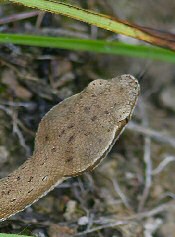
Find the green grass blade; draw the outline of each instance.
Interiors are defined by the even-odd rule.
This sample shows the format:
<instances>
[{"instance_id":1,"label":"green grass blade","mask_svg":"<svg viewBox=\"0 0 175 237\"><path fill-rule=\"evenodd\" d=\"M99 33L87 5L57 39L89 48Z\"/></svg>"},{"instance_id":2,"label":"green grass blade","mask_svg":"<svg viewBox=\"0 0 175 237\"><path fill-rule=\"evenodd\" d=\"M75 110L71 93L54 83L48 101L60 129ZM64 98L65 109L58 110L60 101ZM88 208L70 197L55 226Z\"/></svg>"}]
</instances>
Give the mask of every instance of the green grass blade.
<instances>
[{"instance_id":1,"label":"green grass blade","mask_svg":"<svg viewBox=\"0 0 175 237\"><path fill-rule=\"evenodd\" d=\"M101 40L76 39L73 39L61 37L53 37L29 35L24 35L12 34L0 33L0 43L11 43L21 45L35 46L42 47L48 47L64 49L82 51L87 51L96 53L100 53L118 55L124 55L133 57L137 57L158 60L165 61L175 63L175 53L169 50L163 49L162 48L143 45L131 45L119 42L112 42Z\"/></svg>"},{"instance_id":2,"label":"green grass blade","mask_svg":"<svg viewBox=\"0 0 175 237\"><path fill-rule=\"evenodd\" d=\"M45 11L51 12L57 14L61 14L87 23L96 25L97 26L105 29L114 31L114 30L118 33L125 34L126 32L128 36L134 37L137 35L143 36L148 35L139 30L135 32L132 27L126 25L117 21L112 20L108 17L104 15L94 12L87 10L58 1L38 0L8 0L11 2L15 3L22 4L28 7L35 8Z\"/></svg>"},{"instance_id":3,"label":"green grass blade","mask_svg":"<svg viewBox=\"0 0 175 237\"><path fill-rule=\"evenodd\" d=\"M51 12L57 14L61 14L90 24L95 25L104 29L117 33L122 34L148 42L157 45L165 47L170 48L175 51L175 43L174 41L170 41L165 38L163 38L156 34L147 32L141 27L134 25L131 24L127 22L121 22L120 20L112 18L112 17L101 14L74 6L59 1L37 0L7 0L14 3L22 4L28 7L36 8L45 11Z\"/></svg>"},{"instance_id":4,"label":"green grass blade","mask_svg":"<svg viewBox=\"0 0 175 237\"><path fill-rule=\"evenodd\" d=\"M8 234L0 233L0 237L30 237L28 236L21 235L13 234Z\"/></svg>"}]
</instances>

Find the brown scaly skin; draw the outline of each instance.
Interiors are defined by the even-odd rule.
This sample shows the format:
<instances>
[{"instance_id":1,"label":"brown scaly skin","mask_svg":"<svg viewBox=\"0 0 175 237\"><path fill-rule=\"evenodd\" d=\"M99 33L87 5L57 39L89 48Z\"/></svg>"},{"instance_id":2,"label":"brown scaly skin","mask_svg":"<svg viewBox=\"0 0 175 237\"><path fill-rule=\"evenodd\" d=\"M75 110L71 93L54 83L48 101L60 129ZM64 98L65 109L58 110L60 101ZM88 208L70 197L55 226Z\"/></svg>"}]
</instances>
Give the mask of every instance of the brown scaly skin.
<instances>
[{"instance_id":1,"label":"brown scaly skin","mask_svg":"<svg viewBox=\"0 0 175 237\"><path fill-rule=\"evenodd\" d=\"M110 150L113 145L130 119L138 97L139 91L139 85L135 78L129 75L123 75L109 80L105 80L99 79L92 82L82 92L67 99L55 106L44 116L39 125L38 131L36 135L35 144L35 149L32 157L16 170L7 177L0 180L0 219L1 221L22 210L36 201L41 197L45 195L58 184L69 177L78 175L97 166Z\"/></svg>"}]
</instances>

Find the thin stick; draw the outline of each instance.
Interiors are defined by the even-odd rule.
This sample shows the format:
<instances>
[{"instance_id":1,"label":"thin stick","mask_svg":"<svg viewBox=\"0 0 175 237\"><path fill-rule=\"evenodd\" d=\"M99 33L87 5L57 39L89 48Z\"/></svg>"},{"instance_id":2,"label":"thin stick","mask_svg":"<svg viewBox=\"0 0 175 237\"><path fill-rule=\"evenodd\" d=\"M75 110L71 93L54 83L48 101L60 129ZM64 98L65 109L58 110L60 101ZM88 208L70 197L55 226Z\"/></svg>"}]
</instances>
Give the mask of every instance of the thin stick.
<instances>
[{"instance_id":1,"label":"thin stick","mask_svg":"<svg viewBox=\"0 0 175 237\"><path fill-rule=\"evenodd\" d=\"M138 207L138 211L141 212L143 209L146 201L149 195L151 184L152 186L152 168L151 151L151 140L149 136L147 134L144 138L144 153L145 171L145 184L142 196L141 197ZM141 112L142 116L142 122L143 126L148 126L149 123L148 120L145 106L144 101L141 100L142 103L140 107Z\"/></svg>"},{"instance_id":2,"label":"thin stick","mask_svg":"<svg viewBox=\"0 0 175 237\"><path fill-rule=\"evenodd\" d=\"M144 160L146 168L145 169L145 185L143 193L141 198L140 201L138 209L140 212L143 208L145 203L147 198L148 198L149 193L152 182L152 169L151 152L150 146L151 144L151 139L148 137L145 138L144 155Z\"/></svg>"},{"instance_id":3,"label":"thin stick","mask_svg":"<svg viewBox=\"0 0 175 237\"><path fill-rule=\"evenodd\" d=\"M129 223L128 221L117 221L113 223L107 223L109 224L102 225L98 227L95 227L79 233L78 233L73 236L79 236L94 232L107 228L114 227L121 225L125 225Z\"/></svg>"},{"instance_id":4,"label":"thin stick","mask_svg":"<svg viewBox=\"0 0 175 237\"><path fill-rule=\"evenodd\" d=\"M33 17L37 16L40 12L41 11L31 11L29 12L20 13L16 14L12 14L12 15L1 18L0 19L0 25L5 24L16 21L22 20Z\"/></svg>"},{"instance_id":5,"label":"thin stick","mask_svg":"<svg viewBox=\"0 0 175 237\"><path fill-rule=\"evenodd\" d=\"M173 201L168 202L170 203L163 204L149 211L143 212L136 214L130 216L118 221L114 220L114 221L110 219L110 223L102 225L101 226L92 228L82 232L80 232L74 235L75 236L79 236L90 233L104 229L118 226L122 225L126 225L127 224L132 222L130 221L145 219L143 218L148 218L156 215L160 213L165 211L170 208L175 208L175 202Z\"/></svg>"},{"instance_id":6,"label":"thin stick","mask_svg":"<svg viewBox=\"0 0 175 237\"><path fill-rule=\"evenodd\" d=\"M120 188L120 187L116 179L112 179L113 186L117 194L118 194L126 208L131 209L132 209L128 201L128 199L125 195Z\"/></svg>"},{"instance_id":7,"label":"thin stick","mask_svg":"<svg viewBox=\"0 0 175 237\"><path fill-rule=\"evenodd\" d=\"M138 124L134 123L135 122L130 122L127 127L127 129L141 134L149 136L149 137L162 143L163 143L173 146L171 147L175 147L175 138L167 136L163 134L149 128L147 128Z\"/></svg>"},{"instance_id":8,"label":"thin stick","mask_svg":"<svg viewBox=\"0 0 175 237\"><path fill-rule=\"evenodd\" d=\"M13 126L13 131L17 136L19 140L20 144L20 145L24 147L26 152L26 155L29 155L30 153L30 148L26 145L25 140L22 133L18 127L18 123L19 121L16 114L10 109L2 105L0 105L0 110L2 110L8 115L11 117Z\"/></svg>"},{"instance_id":9,"label":"thin stick","mask_svg":"<svg viewBox=\"0 0 175 237\"><path fill-rule=\"evenodd\" d=\"M152 171L152 175L156 175L163 171L164 169L170 162L175 161L175 157L171 156L166 157L161 163L160 161L160 164Z\"/></svg>"}]
</instances>

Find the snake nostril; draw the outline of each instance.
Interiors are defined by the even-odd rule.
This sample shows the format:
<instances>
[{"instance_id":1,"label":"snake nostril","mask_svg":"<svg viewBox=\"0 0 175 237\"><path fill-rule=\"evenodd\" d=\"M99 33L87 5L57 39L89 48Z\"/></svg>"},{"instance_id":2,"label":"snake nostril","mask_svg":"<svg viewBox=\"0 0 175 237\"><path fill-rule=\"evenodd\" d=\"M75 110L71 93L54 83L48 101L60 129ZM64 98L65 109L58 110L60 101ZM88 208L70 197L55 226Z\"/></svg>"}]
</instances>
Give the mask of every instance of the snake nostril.
<instances>
[{"instance_id":1,"label":"snake nostril","mask_svg":"<svg viewBox=\"0 0 175 237\"><path fill-rule=\"evenodd\" d=\"M46 177L45 175L42 179L42 181L46 181L48 178L47 174Z\"/></svg>"}]
</instances>

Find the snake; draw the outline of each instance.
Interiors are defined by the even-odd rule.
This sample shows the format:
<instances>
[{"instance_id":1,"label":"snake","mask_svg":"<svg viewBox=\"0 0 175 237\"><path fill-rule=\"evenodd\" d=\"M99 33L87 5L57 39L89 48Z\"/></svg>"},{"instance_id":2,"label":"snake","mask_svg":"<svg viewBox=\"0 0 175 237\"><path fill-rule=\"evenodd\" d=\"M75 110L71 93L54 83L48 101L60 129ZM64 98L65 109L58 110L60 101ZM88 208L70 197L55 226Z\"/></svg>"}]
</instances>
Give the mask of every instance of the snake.
<instances>
[{"instance_id":1,"label":"snake","mask_svg":"<svg viewBox=\"0 0 175 237\"><path fill-rule=\"evenodd\" d=\"M84 172L90 171L97 167L101 161L105 158L126 126L131 117L137 101L140 89L138 81L132 76L128 74L125 74L108 80L99 79L91 81L84 90L68 98L51 108L42 119L39 124L35 139L35 143L33 155L27 159L24 163L6 177L0 179L0 221L4 221L11 216L23 210L34 203L39 199L44 196L58 185L68 178L80 175Z\"/></svg>"}]
</instances>

